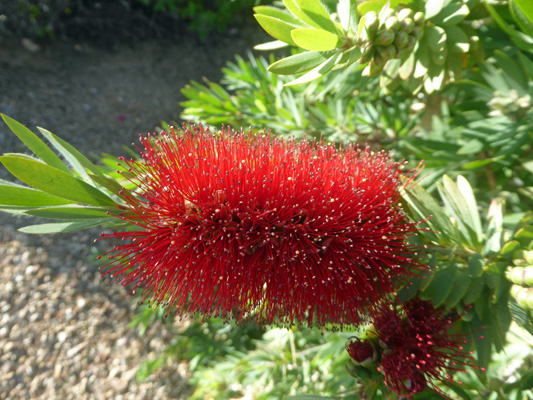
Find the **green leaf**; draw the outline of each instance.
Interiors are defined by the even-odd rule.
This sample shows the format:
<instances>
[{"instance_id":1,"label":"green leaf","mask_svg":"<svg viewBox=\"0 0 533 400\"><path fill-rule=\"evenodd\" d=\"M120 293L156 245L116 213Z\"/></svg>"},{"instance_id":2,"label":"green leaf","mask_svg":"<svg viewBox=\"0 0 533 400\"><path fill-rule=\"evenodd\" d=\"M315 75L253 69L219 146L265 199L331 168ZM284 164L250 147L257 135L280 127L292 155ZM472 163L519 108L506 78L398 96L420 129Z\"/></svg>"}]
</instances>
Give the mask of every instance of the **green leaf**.
<instances>
[{"instance_id":1,"label":"green leaf","mask_svg":"<svg viewBox=\"0 0 533 400\"><path fill-rule=\"evenodd\" d=\"M411 52L407 58L402 64L399 70L399 75L402 80L406 80L410 77L413 72L415 64L415 53Z\"/></svg>"},{"instance_id":2,"label":"green leaf","mask_svg":"<svg viewBox=\"0 0 533 400\"><path fill-rule=\"evenodd\" d=\"M430 55L429 54L428 47L420 45L417 50L415 56L415 61L416 59L413 75L414 78L418 78L425 77L428 71L429 67L429 59Z\"/></svg>"},{"instance_id":3,"label":"green leaf","mask_svg":"<svg viewBox=\"0 0 533 400\"><path fill-rule=\"evenodd\" d=\"M445 60L447 51L446 42L447 38L445 30L442 27L434 26L428 26L425 28L424 35L426 39L427 44L431 50L430 53L433 61L438 65L443 65Z\"/></svg>"},{"instance_id":4,"label":"green leaf","mask_svg":"<svg viewBox=\"0 0 533 400\"><path fill-rule=\"evenodd\" d=\"M284 21L273 17L257 14L254 15L254 16L263 29L274 38L291 45L297 46L293 40L291 35L291 31L297 27Z\"/></svg>"},{"instance_id":5,"label":"green leaf","mask_svg":"<svg viewBox=\"0 0 533 400\"><path fill-rule=\"evenodd\" d=\"M425 17L426 19L430 19L435 16L438 15L443 8L445 3L445 0L427 0L425 3Z\"/></svg>"},{"instance_id":6,"label":"green leaf","mask_svg":"<svg viewBox=\"0 0 533 400\"><path fill-rule=\"evenodd\" d=\"M430 229L436 232L441 232L443 236L437 234L437 239L444 239L447 243L455 237L455 231L448 217L437 202L423 187L418 184L410 184L408 191L401 187L400 192L402 197L412 209L416 212L418 219L430 217L428 221L426 222Z\"/></svg>"},{"instance_id":7,"label":"green leaf","mask_svg":"<svg viewBox=\"0 0 533 400\"><path fill-rule=\"evenodd\" d=\"M467 193L466 194L470 201L466 200L458 186L451 178L445 175L443 178L443 185L437 182L437 188L439 192L447 210L455 220L461 233L470 245L476 248L480 241L481 235L481 229L477 230L479 223L479 214L474 203L471 202L472 196Z\"/></svg>"},{"instance_id":8,"label":"green leaf","mask_svg":"<svg viewBox=\"0 0 533 400\"><path fill-rule=\"evenodd\" d=\"M447 41L447 45L451 51L456 50L464 53L468 52L470 48L470 44L468 36L462 29L456 26L448 26L444 28L446 33Z\"/></svg>"},{"instance_id":9,"label":"green leaf","mask_svg":"<svg viewBox=\"0 0 533 400\"><path fill-rule=\"evenodd\" d=\"M467 180L463 176L459 175L457 178L457 186L468 207L469 223L473 229L477 236L477 240L481 241L482 234L482 230L481 221L477 205L477 202L473 192L472 188Z\"/></svg>"},{"instance_id":10,"label":"green leaf","mask_svg":"<svg viewBox=\"0 0 533 400\"><path fill-rule=\"evenodd\" d=\"M380 86L385 87L389 85L398 75L401 64L401 59L392 59L387 62L380 76Z\"/></svg>"},{"instance_id":11,"label":"green leaf","mask_svg":"<svg viewBox=\"0 0 533 400\"><path fill-rule=\"evenodd\" d=\"M462 168L466 170L471 170L480 168L493 162L493 160L491 159L485 159L483 160L477 160L469 162L463 165Z\"/></svg>"},{"instance_id":12,"label":"green leaf","mask_svg":"<svg viewBox=\"0 0 533 400\"><path fill-rule=\"evenodd\" d=\"M111 218L107 218L101 219L78 220L66 222L50 223L36 225L32 225L24 227L19 229L20 232L31 234L45 234L66 232L79 230L88 228L102 224L108 222Z\"/></svg>"},{"instance_id":13,"label":"green leaf","mask_svg":"<svg viewBox=\"0 0 533 400\"><path fill-rule=\"evenodd\" d=\"M477 278L472 279L468 290L466 294L464 295L463 300L464 304L468 305L474 303L479 297L482 293L484 288L485 288L484 281L481 277Z\"/></svg>"},{"instance_id":14,"label":"green leaf","mask_svg":"<svg viewBox=\"0 0 533 400\"><path fill-rule=\"evenodd\" d=\"M299 20L289 13L285 11L275 7L269 6L257 6L253 8L254 13L261 15L272 17L288 23L295 26L302 26L302 24Z\"/></svg>"},{"instance_id":15,"label":"green leaf","mask_svg":"<svg viewBox=\"0 0 533 400\"><path fill-rule=\"evenodd\" d=\"M326 51L333 50L342 43L339 37L335 34L320 29L310 28L298 28L291 31L292 38L296 45L305 49L313 51Z\"/></svg>"},{"instance_id":16,"label":"green leaf","mask_svg":"<svg viewBox=\"0 0 533 400\"><path fill-rule=\"evenodd\" d=\"M308 71L325 61L327 58L322 53L314 51L309 51L300 53L287 57L275 62L268 67L268 71L278 74L285 75L296 74Z\"/></svg>"},{"instance_id":17,"label":"green leaf","mask_svg":"<svg viewBox=\"0 0 533 400\"><path fill-rule=\"evenodd\" d=\"M457 24L463 20L470 12L469 8L466 4L456 3L454 2L444 7L431 21L440 26L452 26ZM431 17L427 17L428 19Z\"/></svg>"},{"instance_id":18,"label":"green leaf","mask_svg":"<svg viewBox=\"0 0 533 400\"><path fill-rule=\"evenodd\" d=\"M532 0L513 0L530 22L533 23L533 2L530 1Z\"/></svg>"},{"instance_id":19,"label":"green leaf","mask_svg":"<svg viewBox=\"0 0 533 400\"><path fill-rule=\"evenodd\" d=\"M336 33L336 28L327 11L319 0L283 0L286 7L292 14L302 21L316 28L325 30L332 33Z\"/></svg>"},{"instance_id":20,"label":"green leaf","mask_svg":"<svg viewBox=\"0 0 533 400\"><path fill-rule=\"evenodd\" d=\"M1 114L4 121L15 134L30 150L47 164L60 170L67 173L71 173L61 160L47 145L25 126L4 114Z\"/></svg>"},{"instance_id":21,"label":"green leaf","mask_svg":"<svg viewBox=\"0 0 533 400\"><path fill-rule=\"evenodd\" d=\"M115 202L106 195L94 187L80 180L65 172L40 162L21 157L11 156L1 156L0 160L9 171L17 178L31 186L44 192L66 199L82 203L101 206L115 206Z\"/></svg>"},{"instance_id":22,"label":"green leaf","mask_svg":"<svg viewBox=\"0 0 533 400\"><path fill-rule=\"evenodd\" d=\"M115 180L109 177L102 175L97 175L89 174L89 177L95 182L100 185L104 187L117 196L121 198L125 196L120 192L126 189Z\"/></svg>"},{"instance_id":23,"label":"green leaf","mask_svg":"<svg viewBox=\"0 0 533 400\"><path fill-rule=\"evenodd\" d=\"M373 11L379 14L379 13L386 4L389 3L390 8L393 9L397 7L400 2L399 0L369 0L363 2L357 6L357 10L360 15L363 15L371 11Z\"/></svg>"},{"instance_id":24,"label":"green leaf","mask_svg":"<svg viewBox=\"0 0 533 400\"><path fill-rule=\"evenodd\" d=\"M348 31L356 32L357 28L357 17L356 2L352 0L339 0L337 7L337 14L339 17L341 25L345 32L350 32Z\"/></svg>"},{"instance_id":25,"label":"green leaf","mask_svg":"<svg viewBox=\"0 0 533 400\"><path fill-rule=\"evenodd\" d=\"M342 53L336 53L327 59L322 63L310 71L298 78L284 85L287 86L293 86L305 83L312 81L321 77L331 70L342 57Z\"/></svg>"},{"instance_id":26,"label":"green leaf","mask_svg":"<svg viewBox=\"0 0 533 400\"><path fill-rule=\"evenodd\" d=\"M481 254L477 253L475 253L469 257L468 264L468 269L470 276L475 277L480 277L483 273L484 268L485 264L485 259Z\"/></svg>"},{"instance_id":27,"label":"green leaf","mask_svg":"<svg viewBox=\"0 0 533 400\"><path fill-rule=\"evenodd\" d=\"M463 388L453 381L451 380L443 380L445 381L441 381L464 400L471 400L471 398L468 394Z\"/></svg>"},{"instance_id":28,"label":"green leaf","mask_svg":"<svg viewBox=\"0 0 533 400\"><path fill-rule=\"evenodd\" d=\"M446 308L450 309L456 306L463 298L467 292L470 286L471 278L469 271L465 270L461 270L457 272L451 285L452 289L448 295L445 300Z\"/></svg>"},{"instance_id":29,"label":"green leaf","mask_svg":"<svg viewBox=\"0 0 533 400\"><path fill-rule=\"evenodd\" d=\"M0 204L2 205L19 206L28 207L69 204L69 201L40 191L16 185L0 185Z\"/></svg>"},{"instance_id":30,"label":"green leaf","mask_svg":"<svg viewBox=\"0 0 533 400\"><path fill-rule=\"evenodd\" d=\"M509 4L510 11L513 17L518 24L522 31L530 36L533 36L533 23L524 13L516 3L515 1L511 0Z\"/></svg>"},{"instance_id":31,"label":"green leaf","mask_svg":"<svg viewBox=\"0 0 533 400\"><path fill-rule=\"evenodd\" d=\"M493 199L490 204L487 216L487 220L486 237L484 249L485 253L496 253L500 252L502 244L501 245L503 230L503 207L501 202L495 199Z\"/></svg>"},{"instance_id":32,"label":"green leaf","mask_svg":"<svg viewBox=\"0 0 533 400\"><path fill-rule=\"evenodd\" d=\"M437 307L441 305L452 290L452 283L454 279L456 268L449 266L438 268L433 278L427 288L422 291L420 295L422 299L431 300L434 306Z\"/></svg>"},{"instance_id":33,"label":"green leaf","mask_svg":"<svg viewBox=\"0 0 533 400\"><path fill-rule=\"evenodd\" d=\"M457 155L464 155L475 154L480 152L488 146L479 139L475 138L470 140L466 143L457 151Z\"/></svg>"},{"instance_id":34,"label":"green leaf","mask_svg":"<svg viewBox=\"0 0 533 400\"><path fill-rule=\"evenodd\" d=\"M275 41L268 42L253 46L254 50L265 51L270 51L279 49L288 46L288 44L279 40L275 40Z\"/></svg>"},{"instance_id":35,"label":"green leaf","mask_svg":"<svg viewBox=\"0 0 533 400\"><path fill-rule=\"evenodd\" d=\"M46 139L57 149L81 176L86 175L85 168L97 175L103 175L99 170L91 161L75 148L67 142L54 134L43 128L37 127L37 128Z\"/></svg>"},{"instance_id":36,"label":"green leaf","mask_svg":"<svg viewBox=\"0 0 533 400\"><path fill-rule=\"evenodd\" d=\"M70 206L38 208L27 211L26 214L44 218L63 219L78 219L109 218L111 214L115 214L123 212L118 210L115 208L94 208L75 205Z\"/></svg>"}]
</instances>

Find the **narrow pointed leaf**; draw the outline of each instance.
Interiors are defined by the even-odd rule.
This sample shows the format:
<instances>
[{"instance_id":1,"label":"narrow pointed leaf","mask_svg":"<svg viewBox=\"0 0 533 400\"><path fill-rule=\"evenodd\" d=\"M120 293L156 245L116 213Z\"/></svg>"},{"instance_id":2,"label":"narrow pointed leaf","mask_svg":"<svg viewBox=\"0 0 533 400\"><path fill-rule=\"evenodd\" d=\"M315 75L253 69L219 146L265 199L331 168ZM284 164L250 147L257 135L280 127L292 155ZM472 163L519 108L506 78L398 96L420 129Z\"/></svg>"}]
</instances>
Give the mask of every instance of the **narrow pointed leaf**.
<instances>
[{"instance_id":1,"label":"narrow pointed leaf","mask_svg":"<svg viewBox=\"0 0 533 400\"><path fill-rule=\"evenodd\" d=\"M31 234L45 234L66 232L79 230L88 228L92 227L108 222L110 218L100 219L76 220L67 222L51 223L27 226L19 229L20 232Z\"/></svg>"},{"instance_id":2,"label":"narrow pointed leaf","mask_svg":"<svg viewBox=\"0 0 533 400\"><path fill-rule=\"evenodd\" d=\"M321 64L316 67L310 71L298 78L284 85L286 86L293 86L305 83L307 83L319 78L324 75L332 69L340 58L342 57L342 53L340 54L335 54L330 57Z\"/></svg>"},{"instance_id":3,"label":"narrow pointed leaf","mask_svg":"<svg viewBox=\"0 0 533 400\"><path fill-rule=\"evenodd\" d=\"M468 208L468 212L473 229L477 236L477 240L481 242L482 230L481 221L479 213L475 196L473 192L472 188L467 180L463 176L459 175L457 178L457 186L466 202Z\"/></svg>"},{"instance_id":4,"label":"narrow pointed leaf","mask_svg":"<svg viewBox=\"0 0 533 400\"><path fill-rule=\"evenodd\" d=\"M47 164L53 167L68 173L70 173L68 169L57 155L40 139L29 129L17 121L3 114L1 114L4 121L15 134L30 150Z\"/></svg>"},{"instance_id":5,"label":"narrow pointed leaf","mask_svg":"<svg viewBox=\"0 0 533 400\"><path fill-rule=\"evenodd\" d=\"M123 212L114 208L97 208L72 205L73 206L37 208L27 211L26 214L44 218L63 219L80 219L107 218L111 216L107 213L114 214Z\"/></svg>"},{"instance_id":6,"label":"narrow pointed leaf","mask_svg":"<svg viewBox=\"0 0 533 400\"><path fill-rule=\"evenodd\" d=\"M98 168L85 156L79 151L67 142L56 135L52 133L45 129L38 127L39 131L55 146L57 150L61 152L66 158L70 153L70 157L74 157L81 165L93 173L98 175L102 175Z\"/></svg>"},{"instance_id":7,"label":"narrow pointed leaf","mask_svg":"<svg viewBox=\"0 0 533 400\"><path fill-rule=\"evenodd\" d=\"M94 187L78 179L67 173L40 162L14 156L1 156L0 160L9 171L17 178L31 186L42 191L59 197L77 202L94 205L105 206L115 206L115 202L106 195Z\"/></svg>"},{"instance_id":8,"label":"narrow pointed leaf","mask_svg":"<svg viewBox=\"0 0 533 400\"><path fill-rule=\"evenodd\" d=\"M530 22L533 23L533 2L530 1L532 0L513 0Z\"/></svg>"},{"instance_id":9,"label":"narrow pointed leaf","mask_svg":"<svg viewBox=\"0 0 533 400\"><path fill-rule=\"evenodd\" d=\"M325 61L327 57L325 57L323 53L315 51L308 51L306 52L300 53L287 57L275 62L268 67L269 71L277 74L286 75L302 73L310 70Z\"/></svg>"},{"instance_id":10,"label":"narrow pointed leaf","mask_svg":"<svg viewBox=\"0 0 533 400\"><path fill-rule=\"evenodd\" d=\"M52 145L65 159L70 165L72 169L80 175L84 180L88 180L89 178L85 169L80 162L55 139L50 132L42 128L38 127L37 128L41 133Z\"/></svg>"},{"instance_id":11,"label":"narrow pointed leaf","mask_svg":"<svg viewBox=\"0 0 533 400\"><path fill-rule=\"evenodd\" d=\"M257 45L253 46L254 50L264 51L268 51L275 50L288 46L288 44L284 42L279 40L274 40L276 41L267 42Z\"/></svg>"},{"instance_id":12,"label":"narrow pointed leaf","mask_svg":"<svg viewBox=\"0 0 533 400\"><path fill-rule=\"evenodd\" d=\"M69 201L44 192L16 185L0 185L0 205L32 207L37 206L60 205L69 204Z\"/></svg>"}]
</instances>

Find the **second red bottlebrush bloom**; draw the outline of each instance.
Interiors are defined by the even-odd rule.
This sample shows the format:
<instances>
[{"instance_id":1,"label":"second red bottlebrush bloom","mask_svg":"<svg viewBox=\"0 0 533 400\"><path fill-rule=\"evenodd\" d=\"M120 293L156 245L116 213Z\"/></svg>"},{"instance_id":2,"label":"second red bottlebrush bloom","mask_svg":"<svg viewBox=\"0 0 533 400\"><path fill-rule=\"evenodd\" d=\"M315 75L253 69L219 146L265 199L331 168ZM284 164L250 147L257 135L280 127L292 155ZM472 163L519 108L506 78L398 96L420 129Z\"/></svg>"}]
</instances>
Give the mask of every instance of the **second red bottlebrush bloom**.
<instances>
[{"instance_id":1,"label":"second red bottlebrush bloom","mask_svg":"<svg viewBox=\"0 0 533 400\"><path fill-rule=\"evenodd\" d=\"M459 316L447 315L443 310L434 308L431 302L415 298L404 304L400 310L393 304L387 302L380 306L373 319L373 328L382 349L378 370L384 374L386 386L403 397L410 397L428 388L443 394L441 390L435 385L435 381L453 381L452 373L456 371L464 371L467 366L474 366L472 352L468 352L464 349L470 341L463 335L451 335L449 331Z\"/></svg>"},{"instance_id":2,"label":"second red bottlebrush bloom","mask_svg":"<svg viewBox=\"0 0 533 400\"><path fill-rule=\"evenodd\" d=\"M251 319L263 323L277 323L288 326L298 323L335 326L356 325L360 322L360 312L370 308L400 282L424 269L416 259L413 248L407 244L407 237L419 231L418 224L410 222L399 204L399 189L412 182L417 170L402 172L404 165L392 161L389 155L351 146L339 149L332 145L278 139L272 136L226 130L214 135L200 128L185 128L184 132L142 137L142 161L122 160L129 171L123 174L137 186L136 191L124 193L130 212L121 218L134 226L137 230L104 234L104 238L119 238L129 242L115 247L106 271L123 284L143 289L142 299L182 314L199 312L205 316L219 316L239 322Z\"/></svg>"}]
</instances>

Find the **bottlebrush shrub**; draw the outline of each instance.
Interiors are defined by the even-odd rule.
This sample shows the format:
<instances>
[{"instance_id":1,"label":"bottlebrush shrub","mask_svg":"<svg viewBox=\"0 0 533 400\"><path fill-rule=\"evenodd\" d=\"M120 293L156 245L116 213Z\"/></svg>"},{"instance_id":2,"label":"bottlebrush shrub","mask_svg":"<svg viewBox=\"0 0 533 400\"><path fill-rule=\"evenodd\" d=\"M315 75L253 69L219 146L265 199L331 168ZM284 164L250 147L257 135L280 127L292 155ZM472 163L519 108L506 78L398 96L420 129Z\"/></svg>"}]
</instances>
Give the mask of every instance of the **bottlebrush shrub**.
<instances>
[{"instance_id":1,"label":"bottlebrush shrub","mask_svg":"<svg viewBox=\"0 0 533 400\"><path fill-rule=\"evenodd\" d=\"M197 312L242 322L251 319L263 323L278 323L288 326L306 321L308 325L358 325L361 311L367 310L407 278L424 270L407 238L419 230L417 223L410 222L399 204L399 189L411 183L419 169L402 172L403 164L392 161L387 153L374 153L351 146L338 149L326 143L285 141L271 136L225 130L216 135L201 127L185 128L182 136L173 131L156 136L141 137L142 161L122 159L128 170L123 175L137 186L136 193L123 193L130 211L117 217L135 226L137 230L103 234L103 238L119 238L129 243L114 247L105 273L144 291L140 299L182 314Z\"/></svg>"},{"instance_id":2,"label":"bottlebrush shrub","mask_svg":"<svg viewBox=\"0 0 533 400\"><path fill-rule=\"evenodd\" d=\"M429 388L439 393L444 394L436 385L434 381L453 382L452 374L456 371L464 371L467 366L475 367L473 353L465 350L470 341L463 335L455 335L448 333L459 316L446 313L442 310L434 308L431 302L415 298L410 300L399 309L394 303L384 301L372 318L373 326L365 340L352 339L346 343L346 349L353 361L368 368L372 363L380 374L373 373L374 377L384 376L384 385L402 397L410 397Z\"/></svg>"}]
</instances>

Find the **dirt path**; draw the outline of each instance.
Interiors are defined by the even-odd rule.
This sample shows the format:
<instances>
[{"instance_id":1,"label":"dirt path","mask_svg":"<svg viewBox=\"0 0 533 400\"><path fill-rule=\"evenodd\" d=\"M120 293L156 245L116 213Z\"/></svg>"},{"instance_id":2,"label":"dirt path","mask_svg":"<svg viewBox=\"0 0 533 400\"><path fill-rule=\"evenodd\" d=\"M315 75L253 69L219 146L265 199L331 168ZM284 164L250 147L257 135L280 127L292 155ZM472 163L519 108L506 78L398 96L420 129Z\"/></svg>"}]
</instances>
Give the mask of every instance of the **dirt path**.
<instances>
[{"instance_id":1,"label":"dirt path","mask_svg":"<svg viewBox=\"0 0 533 400\"><path fill-rule=\"evenodd\" d=\"M16 232L16 228L32 222L0 213L0 377L0 399L168 399L187 398L186 365L178 362L164 366L146 382L136 382L135 375L137 365L163 349L170 339L170 333L162 323L156 323L141 337L129 325L136 308L124 289L100 277L99 271L88 259L98 230L83 231L73 235L29 236ZM123 154L122 145L130 145L139 132L152 132L161 120L176 120L179 116L180 89L191 80L199 80L204 76L216 81L220 76L220 68L236 54L244 54L251 49L251 43L260 43L261 39L254 40L254 33L247 32L228 37L208 46L200 46L187 39L174 44L151 42L142 43L133 48L124 46L112 51L81 45L56 43L31 53L19 43L2 43L0 47L0 111L33 128L39 125L57 134L85 153L107 152L117 155ZM0 152L28 152L3 123L0 127ZM0 178L9 179L5 169L0 168Z\"/></svg>"}]
</instances>

